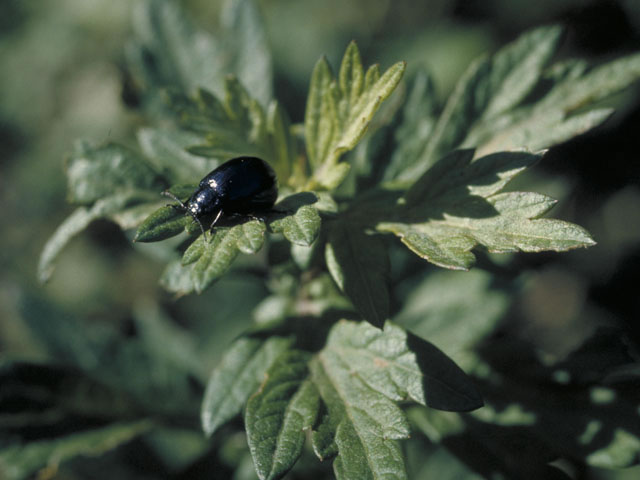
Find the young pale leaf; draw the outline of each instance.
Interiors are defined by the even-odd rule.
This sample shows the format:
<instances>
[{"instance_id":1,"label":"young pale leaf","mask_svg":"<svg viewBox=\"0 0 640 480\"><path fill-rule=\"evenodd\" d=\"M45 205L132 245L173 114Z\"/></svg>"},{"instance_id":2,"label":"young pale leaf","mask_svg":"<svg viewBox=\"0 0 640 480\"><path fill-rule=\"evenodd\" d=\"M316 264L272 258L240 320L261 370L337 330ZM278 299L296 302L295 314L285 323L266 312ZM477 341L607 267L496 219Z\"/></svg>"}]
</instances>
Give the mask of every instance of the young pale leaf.
<instances>
[{"instance_id":1,"label":"young pale leaf","mask_svg":"<svg viewBox=\"0 0 640 480\"><path fill-rule=\"evenodd\" d=\"M19 480L23 479L48 476L63 463L79 456L99 456L149 431L152 427L151 421L141 420L143 421L115 423L102 427L71 434L38 441L33 441L23 445L10 445L0 449L0 477L8 479Z\"/></svg>"},{"instance_id":2,"label":"young pale leaf","mask_svg":"<svg viewBox=\"0 0 640 480\"><path fill-rule=\"evenodd\" d=\"M383 101L392 93L402 77L406 63L400 62L391 67L380 77L378 66L371 67L365 74L361 63L359 51L354 41L345 51L337 81L334 77L327 62L324 58L317 63L312 76L305 115L305 140L309 162L314 171L313 178L307 187L331 190L338 186L347 174L348 168L339 165L338 161L342 154L354 148L365 132L371 120Z\"/></svg>"},{"instance_id":3,"label":"young pale leaf","mask_svg":"<svg viewBox=\"0 0 640 480\"><path fill-rule=\"evenodd\" d=\"M325 252L326 264L334 280L340 288L351 300L363 318L378 328L382 328L389 314L389 304L388 281L390 267L386 248L383 241L378 237L366 234L360 230L353 228L345 222L334 222L330 231Z\"/></svg>"},{"instance_id":4,"label":"young pale leaf","mask_svg":"<svg viewBox=\"0 0 640 480\"><path fill-rule=\"evenodd\" d=\"M441 410L454 411L468 411L476 409L483 405L482 397L467 375L447 356L430 343L406 332L403 328L388 322L382 331L364 322L360 323L341 321L331 330L324 352L337 358L372 389L397 402L409 400Z\"/></svg>"},{"instance_id":5,"label":"young pale leaf","mask_svg":"<svg viewBox=\"0 0 640 480\"><path fill-rule=\"evenodd\" d=\"M249 398L259 387L267 371L280 355L289 350L293 339L275 336L266 339L247 336L236 340L229 348L219 364L213 372L209 380L202 405L201 416L202 426L205 433L210 436L222 425L239 413Z\"/></svg>"},{"instance_id":6,"label":"young pale leaf","mask_svg":"<svg viewBox=\"0 0 640 480\"><path fill-rule=\"evenodd\" d=\"M157 191L161 189L158 175L146 161L136 152L117 144L108 144L104 146L95 147L85 143L78 143L67 161L68 194L70 201L83 204L90 203L118 192L149 191Z\"/></svg>"},{"instance_id":7,"label":"young pale leaf","mask_svg":"<svg viewBox=\"0 0 640 480\"><path fill-rule=\"evenodd\" d=\"M311 245L315 240L319 234L321 223L321 219L315 204L319 199L313 192L302 192L289 196L273 207L276 212L283 212L270 214L267 219L270 230L274 233L282 233L288 240L294 244L305 246Z\"/></svg>"},{"instance_id":8,"label":"young pale leaf","mask_svg":"<svg viewBox=\"0 0 640 480\"><path fill-rule=\"evenodd\" d=\"M305 437L305 431L311 428L318 412L319 398L316 388L308 379L309 373L307 365L311 354L297 350L292 350L282 354L268 370L264 381L257 392L249 399L245 413L245 422L247 433L247 439L258 475L263 480L279 479L287 473L296 462L301 453Z\"/></svg>"}]
</instances>

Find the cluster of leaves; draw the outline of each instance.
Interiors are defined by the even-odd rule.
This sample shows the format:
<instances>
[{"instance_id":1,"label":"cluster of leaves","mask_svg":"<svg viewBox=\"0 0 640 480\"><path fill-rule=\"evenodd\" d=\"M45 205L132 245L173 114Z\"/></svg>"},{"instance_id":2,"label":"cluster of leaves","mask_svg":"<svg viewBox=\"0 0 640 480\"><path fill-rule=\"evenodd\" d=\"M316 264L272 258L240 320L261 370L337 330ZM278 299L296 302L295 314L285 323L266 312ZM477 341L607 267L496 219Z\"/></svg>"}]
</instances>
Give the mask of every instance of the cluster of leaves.
<instances>
[{"instance_id":1,"label":"cluster of leaves","mask_svg":"<svg viewBox=\"0 0 640 480\"><path fill-rule=\"evenodd\" d=\"M181 294L204 291L229 270L239 253L254 254L264 246L267 232L290 243L291 260L272 265L272 275L280 277L259 311L265 312L260 327L234 341L209 379L202 408L202 425L209 436L243 411L249 447L259 478L281 478L299 459L308 430L313 451L319 459L332 458L336 478L406 478L405 462L397 440L409 438L410 419L434 441L472 430L481 422L499 425L503 416L440 417L431 410L468 411L482 406L482 399L473 383L448 355L391 319L389 251L396 246L385 238L394 236L419 257L447 269L467 270L476 260L471 250L479 245L492 252L563 251L595 243L582 227L543 217L555 201L538 193L502 191L509 181L541 158L539 151L602 123L612 110L589 107L594 102L623 88L640 76L640 56L634 55L591 69L582 62L568 61L549 66L561 33L555 26L534 30L496 53L472 64L445 105L438 104L430 77L419 72L403 97L399 90L406 65L398 62L382 74L377 64L364 71L356 43L349 44L336 77L325 58L313 70L303 126L291 125L282 107L270 97L271 69L268 53L254 46L265 44L251 1L229 2L223 30L234 42L219 41L194 30L169 1L147 1L138 22L138 41L129 52L134 83L140 88L142 108L169 127L143 129L138 136L140 151L113 144L103 146L79 145L67 161L70 200L80 205L47 243L40 262L40 277L49 278L54 259L68 241L96 218L109 218L128 230L136 228L134 242L153 242L177 236L181 243L165 247L171 258L160 282L167 290ZM236 155L258 155L273 165L279 178L280 199L265 219L224 223L205 238L191 218L160 201L159 192L167 188L179 198L187 198L200 178L221 161ZM390 111L403 104L399 125L373 119L391 94ZM484 363L479 356L455 358L480 377ZM471 349L494 324L472 331L460 349ZM234 52L233 61L216 63L221 48ZM394 138L390 156L380 148L380 138ZM406 401L419 405L409 418L399 405ZM150 427L135 423L131 435ZM426 329L434 342L439 329ZM630 457L640 449L628 442ZM451 337L436 343L446 350ZM11 378L18 367L10 366L6 378ZM367 162L357 161L364 148ZM489 400L500 401L499 392Z\"/></svg>"}]
</instances>

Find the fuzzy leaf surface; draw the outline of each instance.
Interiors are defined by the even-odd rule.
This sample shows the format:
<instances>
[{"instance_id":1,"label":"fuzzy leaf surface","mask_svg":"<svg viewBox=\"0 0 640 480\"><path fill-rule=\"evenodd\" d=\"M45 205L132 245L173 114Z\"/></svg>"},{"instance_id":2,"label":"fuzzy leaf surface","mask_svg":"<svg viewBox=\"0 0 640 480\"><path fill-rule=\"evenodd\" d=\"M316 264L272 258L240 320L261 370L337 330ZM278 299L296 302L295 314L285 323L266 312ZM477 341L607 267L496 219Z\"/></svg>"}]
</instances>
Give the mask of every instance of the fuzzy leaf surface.
<instances>
[{"instance_id":1,"label":"fuzzy leaf surface","mask_svg":"<svg viewBox=\"0 0 640 480\"><path fill-rule=\"evenodd\" d=\"M401 206L389 215L399 220L390 222L382 221L377 224L377 230L394 233L414 253L437 265L452 269L468 269L473 263L475 258L470 250L480 243L490 251L500 253L517 251L536 252L547 250L564 251L580 247L588 247L595 243L586 230L576 225L558 220L536 218L547 212L556 203L553 199L536 193L524 192L497 193L516 175L538 160L539 155L522 152L503 152L490 155L472 161L473 150L458 150L448 155L432 167L411 187L406 196L406 206Z\"/></svg>"},{"instance_id":2,"label":"fuzzy leaf surface","mask_svg":"<svg viewBox=\"0 0 640 480\"><path fill-rule=\"evenodd\" d=\"M263 381L265 373L281 354L289 350L292 340L288 338L273 336L266 339L247 336L236 340L229 348L218 365L212 373L207 386L201 410L201 418L203 430L207 435L211 435L222 425L232 418L239 414L249 398L258 388Z\"/></svg>"},{"instance_id":3,"label":"fuzzy leaf surface","mask_svg":"<svg viewBox=\"0 0 640 480\"><path fill-rule=\"evenodd\" d=\"M282 478L296 462L301 453L305 437L305 431L311 428L318 412L319 404L319 395L314 385L309 380L308 364L311 354L297 350L292 350L283 354L268 370L264 381L258 390L248 401L245 413L245 422L249 446L258 475L262 480L268 480Z\"/></svg>"},{"instance_id":4,"label":"fuzzy leaf surface","mask_svg":"<svg viewBox=\"0 0 640 480\"><path fill-rule=\"evenodd\" d=\"M310 246L319 235L321 224L321 218L315 205L318 200L317 196L310 192L303 192L289 196L274 206L275 213L271 214L267 219L269 227L273 233L281 233L293 244L304 246Z\"/></svg>"},{"instance_id":5,"label":"fuzzy leaf surface","mask_svg":"<svg viewBox=\"0 0 640 480\"><path fill-rule=\"evenodd\" d=\"M396 440L409 437L407 418L396 402L408 400L450 410L470 410L482 406L482 398L468 378L450 359L430 344L409 334L399 327L387 322L383 331L365 322L358 323L342 320L332 327L325 347L310 361L311 378L319 392L327 412L321 419L312 436L314 450L321 459L334 457L334 471L337 478L406 478L403 459Z\"/></svg>"},{"instance_id":6,"label":"fuzzy leaf surface","mask_svg":"<svg viewBox=\"0 0 640 480\"><path fill-rule=\"evenodd\" d=\"M219 227L209 234L199 236L187 249L184 253L180 273L171 271L165 272L165 275L180 276L184 275L188 281L177 291L186 292L193 290L200 293L223 275L229 268L239 253L252 254L260 250L264 242L265 224L257 219L230 227Z\"/></svg>"}]
</instances>

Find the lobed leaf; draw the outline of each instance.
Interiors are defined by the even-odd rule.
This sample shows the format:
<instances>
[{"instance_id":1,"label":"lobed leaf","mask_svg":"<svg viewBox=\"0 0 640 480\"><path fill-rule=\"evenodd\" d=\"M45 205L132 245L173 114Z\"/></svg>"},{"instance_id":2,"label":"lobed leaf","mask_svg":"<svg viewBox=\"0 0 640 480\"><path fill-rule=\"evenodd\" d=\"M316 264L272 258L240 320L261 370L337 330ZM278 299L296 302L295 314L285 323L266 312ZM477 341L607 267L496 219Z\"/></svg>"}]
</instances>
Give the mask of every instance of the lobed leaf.
<instances>
[{"instance_id":1,"label":"lobed leaf","mask_svg":"<svg viewBox=\"0 0 640 480\"><path fill-rule=\"evenodd\" d=\"M349 366L330 353L320 352L310 363L312 379L319 392L328 412L319 428L312 437L316 454L322 459L333 454L338 453L333 465L337 479L407 478L402 455L398 444L395 440L408 437L409 433L407 421L402 411L395 403L379 393L373 391L358 377L350 374Z\"/></svg>"},{"instance_id":2,"label":"lobed leaf","mask_svg":"<svg viewBox=\"0 0 640 480\"><path fill-rule=\"evenodd\" d=\"M489 251L502 253L515 251L534 252L547 250L562 251L580 247L588 247L595 243L586 230L576 225L557 220L536 218L548 211L556 203L553 199L539 194L523 192L497 193L516 175L537 161L540 156L523 152L503 152L490 155L472 161L474 152L470 150L459 150L453 152L434 165L406 193L406 203L383 215L396 221L379 221L376 227L379 231L394 233L411 250L421 257L441 267L464 270L470 267L476 259L470 250L478 244L485 246Z\"/></svg>"},{"instance_id":3,"label":"lobed leaf","mask_svg":"<svg viewBox=\"0 0 640 480\"><path fill-rule=\"evenodd\" d=\"M310 192L303 192L289 196L274 206L275 212L283 212L270 214L267 220L270 230L274 233L282 233L288 240L294 244L304 246L310 246L315 240L319 234L321 223L321 219L317 209L313 204L318 201L318 197L314 194Z\"/></svg>"},{"instance_id":4,"label":"lobed leaf","mask_svg":"<svg viewBox=\"0 0 640 480\"><path fill-rule=\"evenodd\" d=\"M371 120L383 101L391 94L401 79L405 68L404 61L391 66L381 77L376 66L370 68L365 74L361 63L359 50L353 41L348 47L343 58L337 81L334 77L325 58L320 59L313 70L305 115L305 140L309 162L314 172L308 187L319 187L330 190L339 185L346 175L348 168L338 163L340 156L355 147L364 134Z\"/></svg>"},{"instance_id":5,"label":"lobed leaf","mask_svg":"<svg viewBox=\"0 0 640 480\"><path fill-rule=\"evenodd\" d=\"M103 146L95 147L85 143L78 143L67 161L66 165L68 184L68 194L71 201L76 203L89 204L101 199L121 192L146 191L158 191L161 186L158 175L146 161L134 151L117 144L108 144Z\"/></svg>"},{"instance_id":6,"label":"lobed leaf","mask_svg":"<svg viewBox=\"0 0 640 480\"><path fill-rule=\"evenodd\" d=\"M221 32L217 38L196 28L180 7L168 0L147 0L139 3L134 11L134 33L136 40L127 50L128 65L135 82L145 87L145 100L152 105L158 90L169 87L188 93L198 88L204 88L220 96L223 92L224 75L234 72L266 106L272 94L272 63L262 23L255 4L252 0L229 0L225 2L221 18Z\"/></svg>"},{"instance_id":7,"label":"lobed leaf","mask_svg":"<svg viewBox=\"0 0 640 480\"><path fill-rule=\"evenodd\" d=\"M202 426L205 433L210 436L223 424L240 413L241 410L249 398L258 388L264 379L264 375L271 366L284 352L288 351L292 343L292 339L276 336L272 336L266 339L257 337L245 336L235 341L226 352L218 366L214 369L209 380L202 405L201 416Z\"/></svg>"},{"instance_id":8,"label":"lobed leaf","mask_svg":"<svg viewBox=\"0 0 640 480\"><path fill-rule=\"evenodd\" d=\"M337 285L347 295L363 318L376 327L382 328L389 315L389 302L388 281L390 266L386 247L381 239L372 235L367 235L360 230L352 227L344 222L333 222L325 249L325 256L328 269Z\"/></svg>"},{"instance_id":9,"label":"lobed leaf","mask_svg":"<svg viewBox=\"0 0 640 480\"><path fill-rule=\"evenodd\" d=\"M249 254L255 253L263 246L266 227L264 222L253 220L230 227L217 227L209 236L201 235L191 244L184 254L182 264L189 273L191 283L195 292L200 293L225 273L229 268L237 256L241 252Z\"/></svg>"},{"instance_id":10,"label":"lobed leaf","mask_svg":"<svg viewBox=\"0 0 640 480\"><path fill-rule=\"evenodd\" d=\"M407 332L402 328L388 321L383 330L372 327L366 323L343 322L337 324L330 333L324 352L337 358L372 389L397 402L409 400L437 409L451 411L468 411L476 409L483 405L482 397L467 375L447 356L431 344Z\"/></svg>"},{"instance_id":11,"label":"lobed leaf","mask_svg":"<svg viewBox=\"0 0 640 480\"><path fill-rule=\"evenodd\" d=\"M268 370L264 381L257 392L248 401L245 413L245 422L249 446L258 475L262 479L281 479L294 465L301 453L305 437L305 431L311 428L318 412L319 398L316 388L308 379L309 373L307 365L311 354L297 350L291 350L282 354Z\"/></svg>"}]
</instances>

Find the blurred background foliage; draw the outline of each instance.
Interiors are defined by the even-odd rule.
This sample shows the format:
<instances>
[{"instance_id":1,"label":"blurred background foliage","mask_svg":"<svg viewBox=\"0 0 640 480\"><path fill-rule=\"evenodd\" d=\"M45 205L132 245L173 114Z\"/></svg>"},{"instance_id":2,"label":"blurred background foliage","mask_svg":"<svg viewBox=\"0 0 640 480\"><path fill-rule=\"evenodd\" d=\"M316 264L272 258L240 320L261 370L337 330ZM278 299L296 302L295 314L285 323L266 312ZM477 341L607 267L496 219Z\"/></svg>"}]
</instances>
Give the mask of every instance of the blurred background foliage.
<instances>
[{"instance_id":1,"label":"blurred background foliage","mask_svg":"<svg viewBox=\"0 0 640 480\"><path fill-rule=\"evenodd\" d=\"M96 221L61 254L53 280L43 287L36 280L37 260L45 241L73 208L66 204L63 159L76 139L111 140L135 147L135 132L143 124L126 79L124 53L131 35L131 2L124 0L61 0L54 2L5 0L0 3L0 189L2 229L0 255L0 353L38 361L79 361L97 368L107 361L116 382L128 375L130 383L154 375L164 407L192 405L193 411L183 411L187 428L197 418L203 383L182 378L183 385L170 373L175 361L197 362L204 379L231 340L250 325L254 308L268 294L263 279L252 270L249 258L203 295L175 299L158 287L162 265L153 259L153 246L136 247L118 227L106 221ZM636 291L640 281L640 90L636 87L607 101L618 110L609 121L588 134L553 148L538 166L515 181L511 189L527 188L560 199L553 216L586 226L598 243L597 247L568 253L520 254L497 257L480 255L476 273L442 273L430 264L416 261L413 275L396 284L393 292L398 321L445 350L465 367L454 346L436 341L451 318L483 319L495 345L523 342L549 361L560 361L600 327L615 328L617 338L625 338L634 355L640 342L640 301ZM472 59L511 40L530 27L557 22L568 27L560 56L585 58L597 63L640 50L640 4L633 0L544 0L524 3L511 0L460 1L264 0L260 1L274 62L275 95L296 122L302 122L309 79L314 63L323 53L336 66L349 40L356 39L365 63L380 62L383 68L400 59L408 61L407 77L422 66L433 74L438 94L444 99ZM137 441L135 452L117 450L97 459L75 461L74 470L61 470L60 478L82 478L85 471L93 478L161 478L171 471L178 478L197 478L197 471L235 472L235 478L251 478L254 474L239 425L230 426L223 445L206 443L196 432L196 428L164 437L160 431ZM412 439L406 447L411 478L474 478L461 471L449 452L422 445L426 440ZM187 0L181 2L199 26L210 31L217 25L222 1ZM575 478L606 479L637 479L638 467L618 472L573 464L561 466ZM173 335L184 335L184 351L166 353L173 362L143 364L161 345L162 334ZM306 465L303 457L296 470L327 475L327 466ZM394 269L406 271L406 257L398 252ZM419 319L427 313L442 322L426 325ZM430 465L451 466L445 477ZM449 333L464 345L463 329ZM165 331L150 340L144 329ZM136 342L148 343L142 350L129 346ZM95 465L104 465L103 473L95 474ZM261 255L278 255L275 248ZM200 456L210 448L217 454Z\"/></svg>"}]
</instances>

